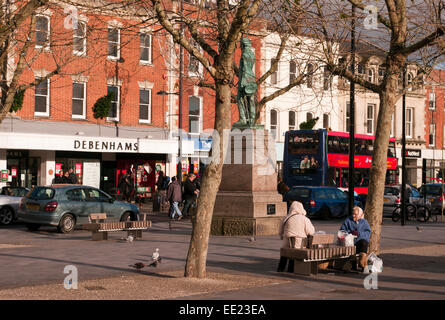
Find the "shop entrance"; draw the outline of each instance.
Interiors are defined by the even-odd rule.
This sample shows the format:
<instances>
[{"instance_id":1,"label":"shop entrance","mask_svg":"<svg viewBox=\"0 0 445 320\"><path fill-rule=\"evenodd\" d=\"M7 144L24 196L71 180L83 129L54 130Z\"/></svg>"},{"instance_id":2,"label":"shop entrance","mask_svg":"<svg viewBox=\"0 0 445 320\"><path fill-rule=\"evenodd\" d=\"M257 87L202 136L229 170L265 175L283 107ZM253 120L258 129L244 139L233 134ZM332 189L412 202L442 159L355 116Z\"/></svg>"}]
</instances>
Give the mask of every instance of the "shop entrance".
<instances>
[{"instance_id":1,"label":"shop entrance","mask_svg":"<svg viewBox=\"0 0 445 320\"><path fill-rule=\"evenodd\" d=\"M28 151L24 150L7 150L7 168L9 173L7 185L14 187L25 187L30 189L39 184L40 178L40 165L41 161L39 157L29 157Z\"/></svg>"}]
</instances>

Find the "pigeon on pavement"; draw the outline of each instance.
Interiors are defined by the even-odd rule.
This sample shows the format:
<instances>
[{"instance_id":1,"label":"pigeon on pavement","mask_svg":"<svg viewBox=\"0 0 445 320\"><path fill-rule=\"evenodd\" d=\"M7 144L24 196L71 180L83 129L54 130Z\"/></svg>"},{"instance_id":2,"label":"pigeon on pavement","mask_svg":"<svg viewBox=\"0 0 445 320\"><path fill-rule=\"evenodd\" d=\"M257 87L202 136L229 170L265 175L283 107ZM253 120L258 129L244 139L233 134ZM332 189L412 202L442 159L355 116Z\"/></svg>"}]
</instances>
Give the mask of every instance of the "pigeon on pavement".
<instances>
[{"instance_id":1,"label":"pigeon on pavement","mask_svg":"<svg viewBox=\"0 0 445 320\"><path fill-rule=\"evenodd\" d=\"M132 267L139 270L140 269L144 268L146 265L144 263L138 262L133 265L129 265Z\"/></svg>"}]
</instances>

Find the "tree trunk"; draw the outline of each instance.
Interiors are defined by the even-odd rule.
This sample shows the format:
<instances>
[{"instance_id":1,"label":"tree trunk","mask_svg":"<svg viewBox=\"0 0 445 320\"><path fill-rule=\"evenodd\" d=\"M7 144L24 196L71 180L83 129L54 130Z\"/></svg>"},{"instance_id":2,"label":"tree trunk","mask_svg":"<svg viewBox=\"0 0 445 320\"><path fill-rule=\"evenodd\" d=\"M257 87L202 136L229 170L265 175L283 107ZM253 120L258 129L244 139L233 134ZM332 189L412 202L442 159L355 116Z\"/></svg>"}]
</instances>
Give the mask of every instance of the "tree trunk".
<instances>
[{"instance_id":1,"label":"tree trunk","mask_svg":"<svg viewBox=\"0 0 445 320\"><path fill-rule=\"evenodd\" d=\"M397 91L396 87L397 81L397 76L392 76L384 92L379 95L380 102L375 139L373 146L373 157L370 172L370 181L367 200L366 202L365 217L368 221L372 232L369 245L369 252L374 252L379 255L380 249L380 242L383 208L384 190L386 178L387 166L387 159L391 122L391 115L394 113L397 96ZM393 74L399 74L399 72L393 72Z\"/></svg>"},{"instance_id":2,"label":"tree trunk","mask_svg":"<svg viewBox=\"0 0 445 320\"><path fill-rule=\"evenodd\" d=\"M187 277L206 278L206 265L208 246L214 206L222 175L223 159L223 138L224 130L230 129L231 90L229 84L220 84L216 83L216 107L215 128L218 133L220 140L219 154L214 154L212 149L212 161L206 168L202 180L200 194L198 200L197 213L192 218L192 232L184 275Z\"/></svg>"}]
</instances>

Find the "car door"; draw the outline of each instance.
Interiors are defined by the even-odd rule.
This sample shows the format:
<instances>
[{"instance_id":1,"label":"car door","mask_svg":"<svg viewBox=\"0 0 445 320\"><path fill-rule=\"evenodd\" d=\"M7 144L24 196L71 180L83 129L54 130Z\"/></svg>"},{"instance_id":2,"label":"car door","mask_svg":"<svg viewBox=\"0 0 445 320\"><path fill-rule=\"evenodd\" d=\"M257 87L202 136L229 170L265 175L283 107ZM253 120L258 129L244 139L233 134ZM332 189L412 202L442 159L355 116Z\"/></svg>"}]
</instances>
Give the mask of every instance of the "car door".
<instances>
[{"instance_id":1,"label":"car door","mask_svg":"<svg viewBox=\"0 0 445 320\"><path fill-rule=\"evenodd\" d=\"M91 212L90 208L90 204L87 200L86 192L85 188L77 188L71 189L66 191L66 199L65 206L68 211L76 216L76 223L79 224L88 223L89 221L88 216Z\"/></svg>"},{"instance_id":2,"label":"car door","mask_svg":"<svg viewBox=\"0 0 445 320\"><path fill-rule=\"evenodd\" d=\"M344 193L337 189L327 189L325 190L327 198L329 202L329 206L331 213L331 215L335 217L339 217L343 216L347 207L347 197Z\"/></svg>"},{"instance_id":3,"label":"car door","mask_svg":"<svg viewBox=\"0 0 445 320\"><path fill-rule=\"evenodd\" d=\"M120 218L120 214L113 203L113 199L102 191L98 189L89 187L90 188L86 188L87 194L90 210L95 210L89 213L107 213L107 220L117 220Z\"/></svg>"}]
</instances>

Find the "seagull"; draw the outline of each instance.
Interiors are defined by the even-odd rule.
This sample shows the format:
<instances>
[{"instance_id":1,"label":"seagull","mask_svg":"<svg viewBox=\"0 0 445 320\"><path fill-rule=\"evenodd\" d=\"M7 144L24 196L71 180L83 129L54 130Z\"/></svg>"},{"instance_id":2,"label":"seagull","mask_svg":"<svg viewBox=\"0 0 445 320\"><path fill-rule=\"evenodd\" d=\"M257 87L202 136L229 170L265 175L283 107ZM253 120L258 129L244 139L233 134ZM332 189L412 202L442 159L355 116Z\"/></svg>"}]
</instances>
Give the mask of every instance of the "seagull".
<instances>
[{"instance_id":1,"label":"seagull","mask_svg":"<svg viewBox=\"0 0 445 320\"><path fill-rule=\"evenodd\" d=\"M140 269L144 268L146 265L144 263L138 262L133 265L129 265L132 267L139 270Z\"/></svg>"},{"instance_id":2,"label":"seagull","mask_svg":"<svg viewBox=\"0 0 445 320\"><path fill-rule=\"evenodd\" d=\"M126 239L127 242L129 243L133 242L134 238L132 235L129 235Z\"/></svg>"},{"instance_id":3,"label":"seagull","mask_svg":"<svg viewBox=\"0 0 445 320\"><path fill-rule=\"evenodd\" d=\"M159 250L157 247L155 251L152 255L152 260L154 261L158 261L160 258Z\"/></svg>"},{"instance_id":4,"label":"seagull","mask_svg":"<svg viewBox=\"0 0 445 320\"><path fill-rule=\"evenodd\" d=\"M160 256L158 247L155 251L152 255L152 263L151 263L147 266L152 267L157 267L159 262L160 264L162 259Z\"/></svg>"},{"instance_id":5,"label":"seagull","mask_svg":"<svg viewBox=\"0 0 445 320\"><path fill-rule=\"evenodd\" d=\"M157 267L160 262L161 264L161 260L163 259L159 258L158 260L154 261L147 266L152 267Z\"/></svg>"}]
</instances>

